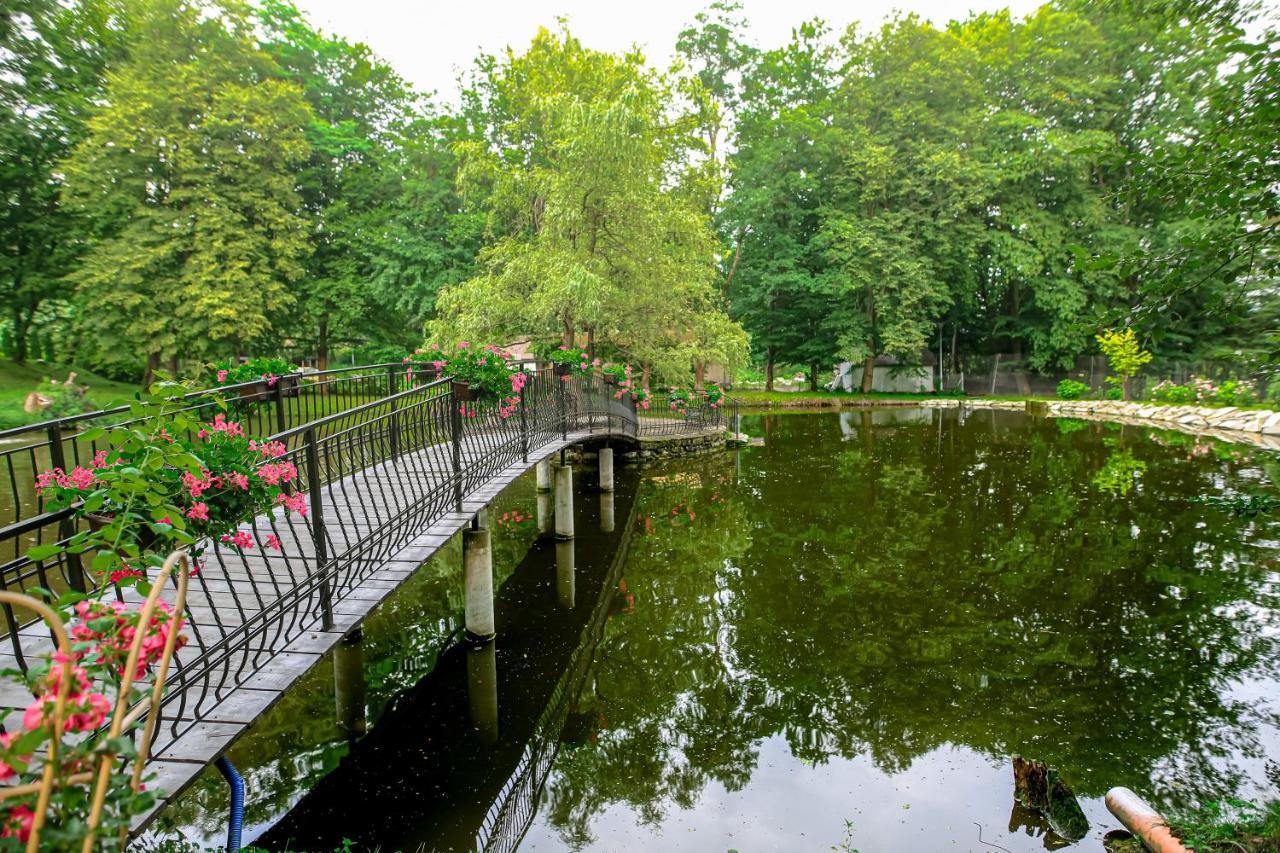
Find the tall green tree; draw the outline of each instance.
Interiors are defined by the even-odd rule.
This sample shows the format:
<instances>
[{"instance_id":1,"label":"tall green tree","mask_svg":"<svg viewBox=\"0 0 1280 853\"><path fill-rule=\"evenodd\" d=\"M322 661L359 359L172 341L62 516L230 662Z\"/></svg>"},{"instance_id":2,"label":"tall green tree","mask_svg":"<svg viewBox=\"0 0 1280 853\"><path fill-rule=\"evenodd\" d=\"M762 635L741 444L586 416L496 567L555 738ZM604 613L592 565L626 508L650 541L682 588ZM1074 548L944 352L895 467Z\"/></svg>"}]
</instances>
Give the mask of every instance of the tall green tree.
<instances>
[{"instance_id":1,"label":"tall green tree","mask_svg":"<svg viewBox=\"0 0 1280 853\"><path fill-rule=\"evenodd\" d=\"M88 0L66 3L55 0L15 0L0 10L0 302L4 303L9 341L5 348L17 362L26 361L31 331L46 303L65 295L66 286L62 279L75 262L83 246L84 226L61 202L62 180L59 163L84 135L86 119L101 91L105 65L120 52L122 37L118 8L107 2Z\"/></svg>"},{"instance_id":2,"label":"tall green tree","mask_svg":"<svg viewBox=\"0 0 1280 853\"><path fill-rule=\"evenodd\" d=\"M477 275L442 292L436 333L505 338L524 335L571 344L581 335L673 380L685 377L695 356L712 342L720 353L745 353L745 335L734 323L720 320L714 285L716 245L710 219L692 194L679 192L679 172L689 145L688 122L672 121L673 98L670 81L647 68L639 52L615 55L589 50L564 28L555 33L542 29L525 53L481 61L480 73L465 97L478 139L460 145L460 179L468 195L486 211L491 243L482 251Z\"/></svg>"},{"instance_id":3,"label":"tall green tree","mask_svg":"<svg viewBox=\"0 0 1280 853\"><path fill-rule=\"evenodd\" d=\"M810 365L811 381L816 382L818 366L828 364L837 353L836 300L830 285L833 264L817 238L823 227L839 164L839 136L834 127L836 64L833 48L826 44L827 30L819 21L797 27L788 46L762 53L743 76L743 106L736 122L736 149L730 160L730 194L720 215L721 225L735 245L727 263L726 282L732 311L750 333L755 351L764 357L767 388L772 388L776 362Z\"/></svg>"},{"instance_id":4,"label":"tall green tree","mask_svg":"<svg viewBox=\"0 0 1280 853\"><path fill-rule=\"evenodd\" d=\"M296 85L280 78L278 66L253 42L253 21L243 7L182 0L149 0L132 16L129 59L108 73L103 106L88 123L88 133L65 162L67 202L92 225L93 243L72 278L87 309L83 317L86 343L102 361L142 359L154 370L163 356L207 356L252 345L268 336L278 314L293 303L288 285L301 276L308 241L293 170L309 153L304 131L312 116Z\"/></svg>"}]
</instances>

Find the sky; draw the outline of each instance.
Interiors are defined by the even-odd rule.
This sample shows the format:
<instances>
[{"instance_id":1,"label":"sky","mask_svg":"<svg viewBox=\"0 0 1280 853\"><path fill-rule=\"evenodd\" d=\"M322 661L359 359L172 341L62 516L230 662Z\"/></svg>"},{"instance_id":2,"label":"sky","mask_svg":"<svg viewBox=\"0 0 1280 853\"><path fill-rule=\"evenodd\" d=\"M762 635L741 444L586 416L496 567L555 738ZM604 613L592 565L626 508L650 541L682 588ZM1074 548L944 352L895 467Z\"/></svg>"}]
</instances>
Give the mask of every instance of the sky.
<instances>
[{"instance_id":1,"label":"sky","mask_svg":"<svg viewBox=\"0 0 1280 853\"><path fill-rule=\"evenodd\" d=\"M366 44L423 92L437 92L443 101L456 101L458 71L469 68L475 55L499 52L509 45L520 49L531 41L539 26L553 27L558 16L567 16L573 33L590 47L613 52L639 44L651 62L663 67L670 59L676 37L711 0L665 0L528 0L524 2L471 0L295 0L314 24L322 29ZM1035 9L1042 0L770 0L743 0L744 13L750 23L750 38L761 48L784 44L796 24L819 16L838 31L855 20L865 25L876 25L896 9L914 12L939 24L975 11L988 11L1008 7L1019 17Z\"/></svg>"}]
</instances>

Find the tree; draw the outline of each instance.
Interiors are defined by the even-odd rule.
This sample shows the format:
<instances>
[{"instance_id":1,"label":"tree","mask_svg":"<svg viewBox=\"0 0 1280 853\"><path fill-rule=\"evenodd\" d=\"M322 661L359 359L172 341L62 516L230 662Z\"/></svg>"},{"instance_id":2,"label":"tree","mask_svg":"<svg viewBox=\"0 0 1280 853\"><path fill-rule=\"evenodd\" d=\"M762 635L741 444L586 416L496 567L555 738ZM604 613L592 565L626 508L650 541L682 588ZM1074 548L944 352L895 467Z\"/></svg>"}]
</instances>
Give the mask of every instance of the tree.
<instances>
[{"instance_id":1,"label":"tree","mask_svg":"<svg viewBox=\"0 0 1280 853\"><path fill-rule=\"evenodd\" d=\"M977 214L983 197L985 170L973 153L972 133L983 106L981 88L974 79L972 56L955 37L910 16L886 24L879 32L863 38L852 29L843 39L847 59L837 99L841 168L820 238L839 274L827 278L839 308L839 351L864 363L862 391L870 391L876 356L886 352L915 360L927 345L939 317L952 301L957 259L971 254L964 222Z\"/></svg>"},{"instance_id":2,"label":"tree","mask_svg":"<svg viewBox=\"0 0 1280 853\"><path fill-rule=\"evenodd\" d=\"M104 66L121 49L122 35L111 20L120 10L98 0L63 3L52 0L17 0L0 14L0 299L7 308L10 339L8 350L18 363L27 360L30 332L47 301L57 298L66 288L62 279L74 263L84 242L83 224L62 205L59 162L83 137L85 121L101 91Z\"/></svg>"},{"instance_id":3,"label":"tree","mask_svg":"<svg viewBox=\"0 0 1280 853\"><path fill-rule=\"evenodd\" d=\"M89 348L103 361L145 358L153 370L163 355L207 356L244 347L267 336L278 313L290 305L289 283L301 277L307 241L293 169L309 152L303 130L312 117L296 85L280 79L276 65L252 43L252 21L242 7L181 0L155 0L139 8L132 25L130 56L107 75L104 107L89 121L87 135L66 160L66 201L91 224L95 240L71 278L88 310L81 319Z\"/></svg>"},{"instance_id":4,"label":"tree","mask_svg":"<svg viewBox=\"0 0 1280 853\"><path fill-rule=\"evenodd\" d=\"M430 198L429 186L452 183L451 164L446 158L440 170L438 123L429 120L423 98L365 46L314 30L288 0L268 0L258 10L264 49L274 57L287 78L298 83L314 117L305 127L311 153L298 172L300 195L310 223L310 247L303 275L294 288L300 302L283 333L313 340L319 366L326 367L334 339L373 338L405 346L419 340L424 310L430 311L432 292L423 304L421 277L431 280L440 271L424 271L440 264L432 255L450 251L442 246L449 235L438 205L449 200ZM424 228L405 228L405 217ZM474 249L474 241L463 240L459 246Z\"/></svg>"},{"instance_id":5,"label":"tree","mask_svg":"<svg viewBox=\"0 0 1280 853\"><path fill-rule=\"evenodd\" d=\"M690 194L679 192L678 172L690 143L685 122L671 120L672 90L668 80L646 68L641 54L610 55L587 49L563 27L557 34L542 29L524 54L484 60L465 97L465 112L478 138L458 145L463 193L486 211L491 243L481 252L478 274L441 292L435 335L504 338L530 334L572 345L581 333L673 381L684 378L708 331L741 337L734 324L707 320L719 310L714 289L716 246L710 220ZM724 353L745 348L725 346Z\"/></svg>"},{"instance_id":6,"label":"tree","mask_svg":"<svg viewBox=\"0 0 1280 853\"><path fill-rule=\"evenodd\" d=\"M837 301L828 284L833 265L818 240L839 162L837 135L833 127L834 56L824 42L827 30L819 21L800 26L787 46L763 53L743 76L743 104L736 127L736 149L730 160L730 194L720 215L721 226L735 241L725 277L732 312L751 334L755 349L764 355L767 387L772 390L774 366L779 361L811 365L811 381L816 382L817 365L828 362L837 352Z\"/></svg>"},{"instance_id":7,"label":"tree","mask_svg":"<svg viewBox=\"0 0 1280 853\"><path fill-rule=\"evenodd\" d=\"M1152 354L1141 347L1132 328L1126 328L1121 330L1108 330L1095 336L1100 348L1107 358L1112 371L1119 376L1123 399L1129 400L1129 386L1131 378L1136 375L1141 368L1152 360Z\"/></svg>"}]
</instances>

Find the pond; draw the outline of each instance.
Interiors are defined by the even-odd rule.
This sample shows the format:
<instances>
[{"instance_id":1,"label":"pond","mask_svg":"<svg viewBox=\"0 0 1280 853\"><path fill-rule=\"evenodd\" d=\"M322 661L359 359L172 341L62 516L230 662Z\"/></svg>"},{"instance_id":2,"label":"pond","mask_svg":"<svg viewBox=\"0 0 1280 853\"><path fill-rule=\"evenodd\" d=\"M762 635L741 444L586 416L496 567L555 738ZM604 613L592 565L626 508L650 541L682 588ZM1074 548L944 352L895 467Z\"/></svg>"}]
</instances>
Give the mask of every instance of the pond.
<instances>
[{"instance_id":1,"label":"pond","mask_svg":"<svg viewBox=\"0 0 1280 853\"><path fill-rule=\"evenodd\" d=\"M1280 755L1280 575L1275 564L1280 525L1190 500L1267 488L1270 454L1175 433L1006 412L897 409L852 413L755 416L743 423L765 446L638 470L624 468L612 499L582 489L577 497L579 536L571 547L538 539L534 488L527 478L504 493L494 510L499 636L495 646L477 653L456 642L462 604L457 550L438 556L367 623L362 651L367 733L334 709L334 668L326 661L230 753L249 779L248 837L271 849L334 849L345 839L385 849L473 849L477 843L519 850L1042 850L1062 843L1013 803L1011 756L1045 760L1075 789L1092 827L1078 848L1099 851L1101 834L1117 825L1100 800L1111 786L1128 785L1161 805L1269 793ZM213 841L225 827L225 787L212 771L162 815L162 826Z\"/></svg>"}]
</instances>

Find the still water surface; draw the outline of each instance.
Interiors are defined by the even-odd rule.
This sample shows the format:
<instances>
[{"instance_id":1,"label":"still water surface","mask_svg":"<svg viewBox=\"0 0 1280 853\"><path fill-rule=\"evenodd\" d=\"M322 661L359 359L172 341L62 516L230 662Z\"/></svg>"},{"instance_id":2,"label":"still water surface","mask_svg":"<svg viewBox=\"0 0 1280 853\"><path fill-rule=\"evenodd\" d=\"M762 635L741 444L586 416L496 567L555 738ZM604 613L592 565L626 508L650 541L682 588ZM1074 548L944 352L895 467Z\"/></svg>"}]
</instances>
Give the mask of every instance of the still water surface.
<instances>
[{"instance_id":1,"label":"still water surface","mask_svg":"<svg viewBox=\"0 0 1280 853\"><path fill-rule=\"evenodd\" d=\"M1057 846L1035 819L1013 808L1010 756L1020 753L1055 765L1080 797L1093 829L1078 849L1101 850L1100 836L1115 825L1100 800L1110 786L1127 785L1166 805L1197 797L1270 795L1265 762L1280 760L1280 575L1276 570L1277 521L1242 518L1188 499L1266 489L1268 454L1173 433L1016 414L919 410L755 417L745 424L766 446L624 472L612 503L579 484L577 539L570 547L539 538L533 482L523 479L503 495L494 511L499 639L480 653L456 643L462 603L457 549L432 561L365 626L362 734L347 683L335 714L334 666L327 660L231 752L250 782L249 835L269 849L332 849L346 837L363 849L472 849L478 837L499 848L526 850L1041 850ZM198 839L216 840L225 820L223 784L211 772L164 814L164 824Z\"/></svg>"}]
</instances>

